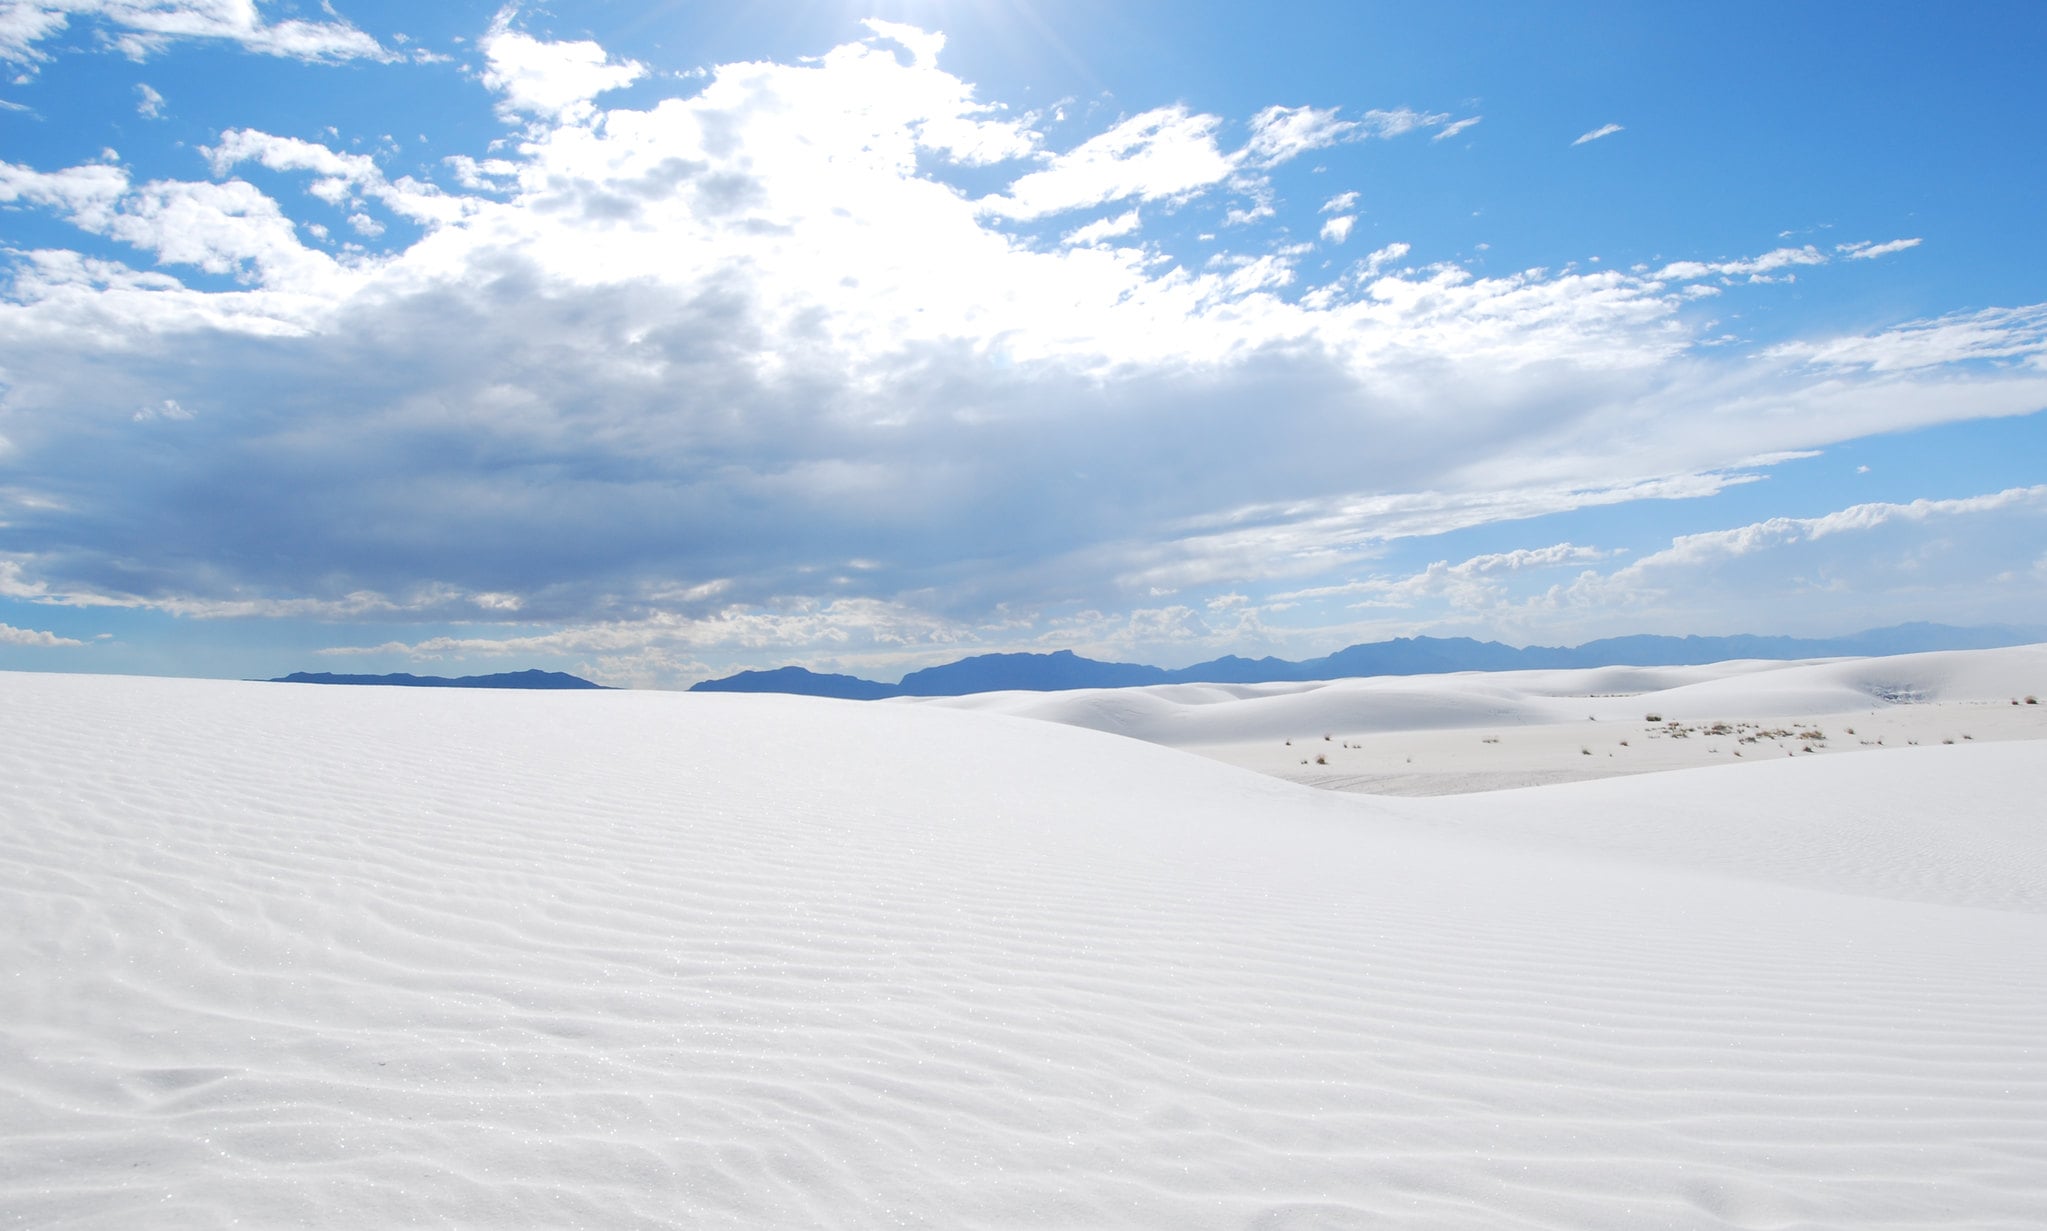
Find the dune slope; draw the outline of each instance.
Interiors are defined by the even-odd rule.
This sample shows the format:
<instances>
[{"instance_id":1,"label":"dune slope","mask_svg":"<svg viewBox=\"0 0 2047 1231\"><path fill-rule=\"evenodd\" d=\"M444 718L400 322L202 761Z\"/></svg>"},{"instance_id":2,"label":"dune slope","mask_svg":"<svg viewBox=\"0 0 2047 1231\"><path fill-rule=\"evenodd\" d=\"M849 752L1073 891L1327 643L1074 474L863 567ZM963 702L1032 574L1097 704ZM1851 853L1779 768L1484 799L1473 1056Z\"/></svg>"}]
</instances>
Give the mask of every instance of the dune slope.
<instances>
[{"instance_id":1,"label":"dune slope","mask_svg":"<svg viewBox=\"0 0 2047 1231\"><path fill-rule=\"evenodd\" d=\"M1043 719L1143 739L1307 785L1377 795L1443 795L1572 782L1748 761L1952 743L2047 739L2047 644L2012 648L1808 662L1744 661L1688 667L1516 671L1242 686L1188 685L1059 693L1011 692L913 702Z\"/></svg>"},{"instance_id":2,"label":"dune slope","mask_svg":"<svg viewBox=\"0 0 2047 1231\"><path fill-rule=\"evenodd\" d=\"M22 1225L1250 1227L2033 1227L2047 1204L2047 914L2020 885L2047 842L2024 818L2047 784L2041 761L1978 746L1923 750L1911 799L1817 759L1774 766L1778 845L1753 858L1754 800L1715 794L1744 774L1679 774L1686 811L1668 830L1614 828L1656 799L1644 777L1624 799L1541 790L1395 804L1303 788L1177 752L1072 727L938 708L703 694L501 694L0 674L0 1213ZM2000 819L1924 888L1827 867L1855 845L1866 867L1899 867L1939 841L1948 797ZM1816 799L1841 801L1799 840Z\"/></svg>"}]
</instances>

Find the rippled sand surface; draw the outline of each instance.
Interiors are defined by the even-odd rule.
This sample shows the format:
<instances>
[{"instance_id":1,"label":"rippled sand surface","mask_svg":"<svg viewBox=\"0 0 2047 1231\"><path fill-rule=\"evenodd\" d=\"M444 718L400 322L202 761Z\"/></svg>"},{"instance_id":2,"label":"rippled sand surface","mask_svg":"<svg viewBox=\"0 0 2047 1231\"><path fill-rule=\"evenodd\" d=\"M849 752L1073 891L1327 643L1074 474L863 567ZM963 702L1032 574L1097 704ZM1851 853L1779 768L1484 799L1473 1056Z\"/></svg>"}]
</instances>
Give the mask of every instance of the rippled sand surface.
<instances>
[{"instance_id":1,"label":"rippled sand surface","mask_svg":"<svg viewBox=\"0 0 2047 1231\"><path fill-rule=\"evenodd\" d=\"M1101 732L962 709L709 694L478 693L0 674L0 1222L26 1226L959 1227L2037 1227L2047 1200L2046 744L2024 739L1909 748L1884 757L1786 757L1743 774L1703 769L1450 798L1386 800L1322 791Z\"/></svg>"}]
</instances>

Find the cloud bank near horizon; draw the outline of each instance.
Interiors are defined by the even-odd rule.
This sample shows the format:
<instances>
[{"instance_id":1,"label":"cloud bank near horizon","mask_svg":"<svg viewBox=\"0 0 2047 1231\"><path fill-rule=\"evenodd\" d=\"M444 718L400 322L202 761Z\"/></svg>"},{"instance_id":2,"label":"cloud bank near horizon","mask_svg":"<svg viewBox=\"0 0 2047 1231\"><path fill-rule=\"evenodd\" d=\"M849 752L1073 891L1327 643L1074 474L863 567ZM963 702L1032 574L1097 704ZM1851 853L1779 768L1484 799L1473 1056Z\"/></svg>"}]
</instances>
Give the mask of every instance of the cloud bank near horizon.
<instances>
[{"instance_id":1,"label":"cloud bank near horizon","mask_svg":"<svg viewBox=\"0 0 2047 1231\"><path fill-rule=\"evenodd\" d=\"M1277 168L1338 143L1430 141L1476 125L1447 111L1280 106L1233 118L1174 104L1123 115L1072 141L945 69L943 35L885 21L810 60L729 62L683 84L589 42L528 34L509 11L479 38L477 76L506 127L495 147L447 157L444 176L388 175L376 153L245 125L219 132L189 179L138 176L117 152L66 167L0 163L0 204L70 227L77 244L13 249L0 322L0 598L177 615L473 626L465 635L336 645L409 655L577 653L618 678L674 681L753 656L848 662L1057 641L1159 655L1179 645L1262 645L1390 612L1536 629L1589 606L1648 613L1695 578L1733 576L1683 547L1533 593L1500 588L1499 569L1446 563L1426 581L1377 573L1390 544L1511 521L1726 490L1787 458L1879 434L2047 407L2047 304L1985 310L1761 347L1731 345L1716 299L1857 269L1922 242L1891 236L1632 266L1485 271L1399 243L1348 252L1358 197L1338 183L1306 236L1269 227ZM0 54L41 61L44 37L89 10L136 56L192 36L234 37L267 53L330 60L355 45L342 24L168 22L171 8L81 2L10 10ZM1929 552L1940 527L1971 518L2026 560L1950 552L1973 584L2041 593L2040 489L1895 523L1889 551ZM1519 575L1612 559L1533 545ZM1836 586L1902 584L1845 556L1825 563ZM1744 554L1811 569L1817 534ZM1162 234L1193 217L1218 236L1197 260ZM1744 576L1759 602L1783 570ZM607 103L653 82L652 102Z\"/></svg>"}]
</instances>

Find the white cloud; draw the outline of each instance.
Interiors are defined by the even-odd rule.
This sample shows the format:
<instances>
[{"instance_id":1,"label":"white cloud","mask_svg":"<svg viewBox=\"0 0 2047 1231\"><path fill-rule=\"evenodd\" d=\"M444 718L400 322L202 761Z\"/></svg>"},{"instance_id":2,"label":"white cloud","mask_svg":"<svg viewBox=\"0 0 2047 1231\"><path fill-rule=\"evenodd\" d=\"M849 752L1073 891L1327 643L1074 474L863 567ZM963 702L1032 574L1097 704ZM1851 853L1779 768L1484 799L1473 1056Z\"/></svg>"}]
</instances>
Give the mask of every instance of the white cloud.
<instances>
[{"instance_id":1,"label":"white cloud","mask_svg":"<svg viewBox=\"0 0 2047 1231\"><path fill-rule=\"evenodd\" d=\"M60 647L78 647L84 645L82 641L58 636L49 632L17 628L0 622L0 645L23 647L53 648Z\"/></svg>"},{"instance_id":2,"label":"white cloud","mask_svg":"<svg viewBox=\"0 0 2047 1231\"><path fill-rule=\"evenodd\" d=\"M1078 228L1062 237L1062 244L1072 246L1098 244L1110 239L1130 235L1138 231L1141 225L1140 212L1134 208L1119 215L1103 218Z\"/></svg>"},{"instance_id":3,"label":"white cloud","mask_svg":"<svg viewBox=\"0 0 2047 1231\"><path fill-rule=\"evenodd\" d=\"M1394 242L1372 252L1365 258L1364 267L1367 274L1373 274L1384 268L1405 259L1411 251L1411 245L1404 242Z\"/></svg>"},{"instance_id":4,"label":"white cloud","mask_svg":"<svg viewBox=\"0 0 2047 1231\"><path fill-rule=\"evenodd\" d=\"M454 155L444 159L455 174L459 185L470 190L498 192L507 190L518 175L519 164L509 159L479 159L466 155Z\"/></svg>"},{"instance_id":5,"label":"white cloud","mask_svg":"<svg viewBox=\"0 0 2047 1231\"><path fill-rule=\"evenodd\" d=\"M265 21L255 0L9 0L0 11L0 58L23 64L47 60L50 55L38 46L63 33L74 18L94 22L107 29L114 47L138 61L183 40L223 40L261 54L310 61L391 58L375 39L344 21L316 22L294 19L276 22Z\"/></svg>"},{"instance_id":6,"label":"white cloud","mask_svg":"<svg viewBox=\"0 0 2047 1231\"><path fill-rule=\"evenodd\" d=\"M861 23L878 36L898 44L911 53L914 66L921 69L934 69L947 40L943 33L931 32L906 24L870 18Z\"/></svg>"},{"instance_id":7,"label":"white cloud","mask_svg":"<svg viewBox=\"0 0 2047 1231\"><path fill-rule=\"evenodd\" d=\"M1355 215L1341 215L1325 220L1319 235L1323 240L1339 244L1347 240L1356 221Z\"/></svg>"},{"instance_id":8,"label":"white cloud","mask_svg":"<svg viewBox=\"0 0 2047 1231\"><path fill-rule=\"evenodd\" d=\"M1208 594L1303 590L1349 576L1400 539L1630 501L1702 496L1751 479L1758 456L2047 404L2041 308L1922 322L1870 338L1816 338L1758 353L1712 343L1673 281L1804 268L1817 248L1646 270L1476 272L1390 243L1315 287L1297 238L1225 232L1212 264L1182 264L1144 232L1183 197L1220 190L1254 211L1270 188L1217 144L1222 121L1177 107L1140 113L1060 152L938 64L942 43L885 25L814 60L723 64L676 97L602 108L606 82L643 79L595 45L530 44L540 68L492 87L530 100L517 138L440 164L447 188L385 176L398 157L231 127L206 152L216 182L136 181L116 161L45 170L0 163L0 201L132 246L145 268L58 248L16 254L0 314L13 500L36 499L34 551L11 562L31 601L140 606L192 615L471 621L477 636L408 643L407 653L558 652L629 658L652 645L675 664L812 645L899 657L1037 636L1082 609L1104 637L1193 635ZM299 242L356 215L388 229L388 251L327 254ZM1347 121L1294 108L1272 121L1271 155ZM1506 552L1443 576L1474 588L1547 566ZM270 197L233 174L246 165L303 177L304 189ZM1384 111L1358 133L1427 125ZM1342 193L1324 202L1326 225L1355 216ZM193 270L241 278L222 290ZM171 424L169 405L204 411Z\"/></svg>"},{"instance_id":9,"label":"white cloud","mask_svg":"<svg viewBox=\"0 0 2047 1231\"><path fill-rule=\"evenodd\" d=\"M1443 141L1454 137L1483 121L1483 116L1473 116L1447 124L1432 137L1432 141Z\"/></svg>"},{"instance_id":10,"label":"white cloud","mask_svg":"<svg viewBox=\"0 0 2047 1231\"><path fill-rule=\"evenodd\" d=\"M1715 262L1681 261L1668 263L1655 273L1655 278L1667 280L1687 280L1711 276L1761 278L1775 271L1797 266L1826 265L1828 258L1815 247L1806 245L1798 248L1782 247L1752 258Z\"/></svg>"},{"instance_id":11,"label":"white cloud","mask_svg":"<svg viewBox=\"0 0 2047 1231\"><path fill-rule=\"evenodd\" d=\"M1788 342L1766 351L1769 358L1829 366L1864 368L1874 372L1905 372L1974 362L2021 361L2038 368L2047 365L2047 305L2020 308L1996 309L1912 322L1875 334Z\"/></svg>"},{"instance_id":12,"label":"white cloud","mask_svg":"<svg viewBox=\"0 0 2047 1231\"><path fill-rule=\"evenodd\" d=\"M1393 109L1375 109L1364 112L1359 125L1366 134L1379 138L1392 138L1425 128L1443 125L1449 120L1448 114L1423 112L1404 107Z\"/></svg>"},{"instance_id":13,"label":"white cloud","mask_svg":"<svg viewBox=\"0 0 2047 1231\"><path fill-rule=\"evenodd\" d=\"M158 403L144 406L138 409L132 416L134 422L169 421L186 421L194 418L194 412L184 407L176 400L167 398Z\"/></svg>"},{"instance_id":14,"label":"white cloud","mask_svg":"<svg viewBox=\"0 0 2047 1231\"><path fill-rule=\"evenodd\" d=\"M1064 154L1053 156L1045 169L1028 173L1011 183L1007 194L985 197L980 206L991 214L1026 220L1133 198L1143 201L1172 200L1222 182L1232 174L1235 164L1221 153L1216 140L1221 121L1177 105L1147 111L1126 119Z\"/></svg>"},{"instance_id":15,"label":"white cloud","mask_svg":"<svg viewBox=\"0 0 2047 1231\"><path fill-rule=\"evenodd\" d=\"M165 100L162 94L147 84L143 83L137 85L137 113L147 119L159 119L163 117Z\"/></svg>"},{"instance_id":16,"label":"white cloud","mask_svg":"<svg viewBox=\"0 0 2047 1231\"><path fill-rule=\"evenodd\" d=\"M1850 259L1871 259L1918 247L1923 241L1919 237L1897 239L1882 243L1874 243L1863 241L1848 244L1838 245L1836 250L1842 252Z\"/></svg>"},{"instance_id":17,"label":"white cloud","mask_svg":"<svg viewBox=\"0 0 2047 1231\"><path fill-rule=\"evenodd\" d=\"M1572 142L1573 146L1585 144L1624 131L1624 127L1618 124L1608 123L1598 128L1587 132L1581 135Z\"/></svg>"},{"instance_id":18,"label":"white cloud","mask_svg":"<svg viewBox=\"0 0 2047 1231\"><path fill-rule=\"evenodd\" d=\"M1814 518L1775 518L1730 529L1678 536L1667 549L1643 557L1609 575L1588 573L1547 597L1550 604L1577 609L1602 608L1610 621L1640 621L1644 613L1663 613L1679 620L1710 609L1719 619L1784 632L1788 612L1805 628L1840 630L1866 626L1872 612L1884 612L1886 620L1951 619L1957 610L1973 611L1977 620L2035 621L2037 595L2007 584L2010 560L2047 548L2047 486L2032 486L1965 498L1863 504Z\"/></svg>"},{"instance_id":19,"label":"white cloud","mask_svg":"<svg viewBox=\"0 0 2047 1231\"><path fill-rule=\"evenodd\" d=\"M546 42L510 27L510 9L504 11L479 45L489 63L482 76L484 84L501 95L500 111L507 116L522 114L559 122L578 122L589 118L596 113L595 97L626 86L646 75L646 66L631 60L615 61L594 41Z\"/></svg>"},{"instance_id":20,"label":"white cloud","mask_svg":"<svg viewBox=\"0 0 2047 1231\"><path fill-rule=\"evenodd\" d=\"M1270 106L1257 113L1250 122L1251 136L1241 156L1253 165L1270 166L1292 159L1302 153L1330 146L1351 138L1361 127L1358 122L1340 120L1336 109L1319 109L1307 106L1295 107Z\"/></svg>"},{"instance_id":21,"label":"white cloud","mask_svg":"<svg viewBox=\"0 0 2047 1231\"><path fill-rule=\"evenodd\" d=\"M371 156L338 152L326 146L296 138L280 137L253 129L231 129L222 133L218 144L201 149L217 177L226 175L243 162L253 162L276 172L308 172L316 178L307 190L322 201L339 208L373 199L403 217L428 225L451 222L473 211L476 205L407 176L391 183ZM455 168L459 180L480 177L491 167L510 167L500 159L484 164L469 160Z\"/></svg>"},{"instance_id":22,"label":"white cloud","mask_svg":"<svg viewBox=\"0 0 2047 1231\"><path fill-rule=\"evenodd\" d=\"M67 24L68 14L64 8L49 4L27 3L11 0L0 11L0 58L16 64L30 63L47 57L35 50L36 44L61 32Z\"/></svg>"},{"instance_id":23,"label":"white cloud","mask_svg":"<svg viewBox=\"0 0 2047 1231\"><path fill-rule=\"evenodd\" d=\"M1360 194L1356 191L1348 191L1327 199L1320 208L1319 213L1345 213L1353 210L1360 199Z\"/></svg>"}]
</instances>

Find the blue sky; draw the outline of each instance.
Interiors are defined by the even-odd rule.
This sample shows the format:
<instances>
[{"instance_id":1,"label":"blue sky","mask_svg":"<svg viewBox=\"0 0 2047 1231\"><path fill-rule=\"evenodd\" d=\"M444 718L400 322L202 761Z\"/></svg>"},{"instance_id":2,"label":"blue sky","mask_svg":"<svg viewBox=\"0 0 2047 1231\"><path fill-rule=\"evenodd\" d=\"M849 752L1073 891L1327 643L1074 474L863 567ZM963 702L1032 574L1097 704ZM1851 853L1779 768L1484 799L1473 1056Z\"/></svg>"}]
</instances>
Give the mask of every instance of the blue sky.
<instances>
[{"instance_id":1,"label":"blue sky","mask_svg":"<svg viewBox=\"0 0 2047 1231\"><path fill-rule=\"evenodd\" d=\"M460 673L542 666L651 687L789 663L883 678L974 652L1057 648L1174 666L1226 653L1303 655L1419 632L1555 645L1632 632L1833 634L1904 621L2047 624L2047 121L2047 11L2036 5L1307 5L981 3L252 3L247 0L0 0L0 668L265 676L300 669Z\"/></svg>"}]
</instances>

